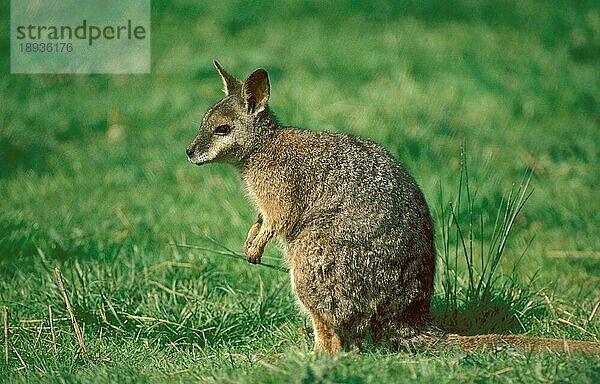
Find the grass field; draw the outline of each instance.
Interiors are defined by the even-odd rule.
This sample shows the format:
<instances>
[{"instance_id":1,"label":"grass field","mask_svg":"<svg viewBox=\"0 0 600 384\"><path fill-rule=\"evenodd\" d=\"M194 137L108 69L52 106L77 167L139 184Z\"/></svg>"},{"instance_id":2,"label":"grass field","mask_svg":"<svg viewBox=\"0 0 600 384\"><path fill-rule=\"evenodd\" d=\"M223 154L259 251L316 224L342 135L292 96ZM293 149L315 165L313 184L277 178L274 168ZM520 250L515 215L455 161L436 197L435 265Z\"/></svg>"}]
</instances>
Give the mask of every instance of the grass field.
<instances>
[{"instance_id":1,"label":"grass field","mask_svg":"<svg viewBox=\"0 0 600 384\"><path fill-rule=\"evenodd\" d=\"M439 213L458 197L461 169L461 146L467 147L470 188L477 191L472 214L484 220L483 246L487 248L496 213L512 187L531 169L533 193L517 219L496 275L492 298L481 304L466 299L466 267L459 256L455 303L447 302L440 268L433 314L448 329L471 333L505 332L596 341L600 338L600 177L600 7L596 1L561 2L543 1L337 1L335 6L319 1L278 1L267 4L253 1L212 2L178 1L152 3L152 75L10 75L9 29L0 29L0 92L0 303L9 309L9 364L0 359L0 382L205 382L302 382L600 382L600 357L544 353L537 355L505 351L391 353L377 350L334 357L312 355L309 322L298 312L286 274L217 253L239 252L255 213L244 197L234 170L217 164L197 168L188 163L184 151L195 134L204 111L221 98L222 85L211 63L214 58L239 78L263 66L271 73L271 106L284 124L364 135L382 144L410 170L421 186L433 211ZM82 356L54 275L54 268L59 266L90 356ZM262 261L281 266L280 249L270 244ZM9 3L1 2L2 25L9 25ZM49 325L49 304L53 309L55 344ZM441 216L435 213L440 255ZM457 220L468 226L469 214L463 210ZM173 247L173 243L193 244L205 249Z\"/></svg>"}]
</instances>

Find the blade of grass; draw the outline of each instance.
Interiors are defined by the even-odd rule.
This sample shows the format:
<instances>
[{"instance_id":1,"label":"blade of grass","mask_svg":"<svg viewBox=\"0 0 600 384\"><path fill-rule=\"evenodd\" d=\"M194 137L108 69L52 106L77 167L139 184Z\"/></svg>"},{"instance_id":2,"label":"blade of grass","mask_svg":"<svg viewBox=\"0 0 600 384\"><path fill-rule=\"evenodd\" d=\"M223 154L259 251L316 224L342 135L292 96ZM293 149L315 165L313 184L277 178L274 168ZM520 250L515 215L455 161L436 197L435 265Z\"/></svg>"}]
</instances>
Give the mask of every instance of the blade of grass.
<instances>
[{"instance_id":1,"label":"blade of grass","mask_svg":"<svg viewBox=\"0 0 600 384\"><path fill-rule=\"evenodd\" d=\"M200 250L212 253L229 257L234 259L246 261L246 257L242 254L231 250L223 251L218 250L206 247L196 245L173 243L168 244L173 247L177 247L184 248ZM261 263L257 266L260 266L276 270L280 272L288 273L290 271L286 268L266 263Z\"/></svg>"}]
</instances>

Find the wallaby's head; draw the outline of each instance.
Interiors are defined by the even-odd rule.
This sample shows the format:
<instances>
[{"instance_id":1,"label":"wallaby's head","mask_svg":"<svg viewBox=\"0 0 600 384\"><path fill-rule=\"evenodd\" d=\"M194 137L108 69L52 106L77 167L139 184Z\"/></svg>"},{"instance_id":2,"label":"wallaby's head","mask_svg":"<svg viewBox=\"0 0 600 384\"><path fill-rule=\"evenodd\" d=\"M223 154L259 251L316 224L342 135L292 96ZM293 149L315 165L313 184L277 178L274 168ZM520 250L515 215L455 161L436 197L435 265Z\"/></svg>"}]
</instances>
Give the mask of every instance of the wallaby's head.
<instances>
[{"instance_id":1,"label":"wallaby's head","mask_svg":"<svg viewBox=\"0 0 600 384\"><path fill-rule=\"evenodd\" d=\"M198 133L186 151L189 161L197 165L212 162L228 163L234 165L239 165L254 152L260 149L275 127L275 120L268 108L267 104L270 93L270 86L267 72L263 69L257 69L243 82L226 72L215 60L214 64L222 79L224 84L225 97L210 109L205 115L201 123Z\"/></svg>"}]
</instances>

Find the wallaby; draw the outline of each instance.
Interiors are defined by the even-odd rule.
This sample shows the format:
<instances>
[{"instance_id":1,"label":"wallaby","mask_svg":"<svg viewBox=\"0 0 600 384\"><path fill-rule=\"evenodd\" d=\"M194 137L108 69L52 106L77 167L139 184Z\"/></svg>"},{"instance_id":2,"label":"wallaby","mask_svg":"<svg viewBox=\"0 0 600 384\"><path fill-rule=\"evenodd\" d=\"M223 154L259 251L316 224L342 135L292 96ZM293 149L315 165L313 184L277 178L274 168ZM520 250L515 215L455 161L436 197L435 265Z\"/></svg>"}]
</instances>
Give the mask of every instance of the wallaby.
<instances>
[{"instance_id":1,"label":"wallaby","mask_svg":"<svg viewBox=\"0 0 600 384\"><path fill-rule=\"evenodd\" d=\"M445 333L434 325L430 313L435 261L433 224L426 201L416 182L398 162L381 146L361 137L327 132L315 132L281 126L269 107L270 85L267 71L258 68L242 83L213 62L223 80L225 97L205 113L196 137L186 151L189 161L197 165L213 162L231 164L239 171L248 196L258 211L258 219L250 229L243 248L250 263L260 263L264 247L274 236L281 240L290 269L292 289L301 305L311 317L314 333L314 350L335 353L348 349L361 349L368 345L382 345L387 347L432 348L455 346L471 349L487 345L492 348L506 343L519 348L562 350L566 348L600 354L600 343L569 341L513 335L462 336Z\"/></svg>"}]
</instances>

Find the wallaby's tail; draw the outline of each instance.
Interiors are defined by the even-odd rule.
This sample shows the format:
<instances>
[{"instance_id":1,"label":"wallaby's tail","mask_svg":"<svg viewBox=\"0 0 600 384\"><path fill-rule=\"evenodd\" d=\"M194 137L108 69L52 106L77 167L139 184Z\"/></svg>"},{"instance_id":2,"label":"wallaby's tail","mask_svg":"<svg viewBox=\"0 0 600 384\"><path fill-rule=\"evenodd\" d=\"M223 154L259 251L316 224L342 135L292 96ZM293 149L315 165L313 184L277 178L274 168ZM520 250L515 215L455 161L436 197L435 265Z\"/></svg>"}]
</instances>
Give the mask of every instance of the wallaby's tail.
<instances>
[{"instance_id":1,"label":"wallaby's tail","mask_svg":"<svg viewBox=\"0 0 600 384\"><path fill-rule=\"evenodd\" d=\"M444 344L450 346L454 345L469 350L473 350L486 346L487 348L494 349L505 346L509 346L519 351L527 351L540 352L549 350L562 353L581 352L589 354L600 355L600 343L594 342L568 340L564 339L544 338L521 335L510 335L490 334L470 336L463 336L455 334L446 334Z\"/></svg>"},{"instance_id":2,"label":"wallaby's tail","mask_svg":"<svg viewBox=\"0 0 600 384\"><path fill-rule=\"evenodd\" d=\"M392 328L393 336L386 337L390 344L399 348L413 349L439 350L451 348L459 348L467 350L476 350L484 347L489 350L493 350L504 347L509 347L521 352L531 351L535 353L550 351L561 353L583 353L600 356L600 343L596 342L536 337L521 335L489 334L465 336L445 332L434 324L430 323L416 327L404 327Z\"/></svg>"}]
</instances>

